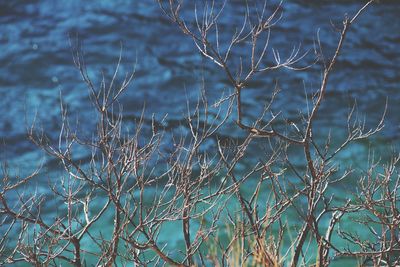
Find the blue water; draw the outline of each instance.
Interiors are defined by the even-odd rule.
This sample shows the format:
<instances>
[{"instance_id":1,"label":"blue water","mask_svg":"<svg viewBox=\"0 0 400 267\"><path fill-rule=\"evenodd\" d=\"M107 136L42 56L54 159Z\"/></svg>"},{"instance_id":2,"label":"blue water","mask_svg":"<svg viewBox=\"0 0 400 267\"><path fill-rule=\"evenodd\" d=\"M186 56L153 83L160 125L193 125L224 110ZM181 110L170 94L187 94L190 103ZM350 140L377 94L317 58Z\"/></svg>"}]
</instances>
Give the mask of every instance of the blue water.
<instances>
[{"instance_id":1,"label":"blue water","mask_svg":"<svg viewBox=\"0 0 400 267\"><path fill-rule=\"evenodd\" d=\"M121 99L126 119L139 117L145 105L147 119L154 115L159 121L167 114L164 124L167 129L172 129L182 121L186 108L186 101L196 103L203 79L208 98L212 102L231 89L223 72L199 54L190 39L182 33L164 17L155 1L135 1L113 0L82 1L76 0L8 1L2 0L0 4L0 143L0 162L8 161L22 173L28 173L42 162L47 169L58 169L56 165L31 143L26 138L27 129L35 117L38 125L53 138L57 138L60 124L60 94L72 118L79 118L79 129L89 136L94 128L92 107L89 100L86 88L73 64L71 46L77 40L81 41L90 77L99 84L101 70L107 75L114 70L121 49L123 56L122 74L136 67L135 79L131 87ZM330 129L336 138L344 138L345 119L352 103L357 99L359 113L366 116L366 126L372 126L378 122L388 99L388 110L384 129L377 138L353 145L341 158L354 166L365 167L364 161L370 148L383 152L392 147L397 147L400 139L400 90L399 86L400 76L400 5L398 1L382 1L368 9L351 29L342 54L332 77L318 123L322 140ZM328 56L332 55L338 36L331 24L339 24L346 13L353 14L360 5L359 1L298 1L285 1L283 18L271 32L271 46L279 48L283 55L301 42L302 51L311 50L319 30L323 48ZM251 121L258 117L265 100L269 98L275 82L279 81L282 91L275 104L274 109L281 110L286 118L296 120L298 112L306 108L305 94L309 97L319 84L321 67L317 65L304 72L280 71L258 76L243 93L247 120ZM229 1L220 23L222 42L229 40L233 25L240 24L245 1ZM242 132L232 123L225 135L229 137L242 136ZM188 1L184 16L193 21L193 1ZM312 57L306 57L305 64L312 61Z\"/></svg>"}]
</instances>

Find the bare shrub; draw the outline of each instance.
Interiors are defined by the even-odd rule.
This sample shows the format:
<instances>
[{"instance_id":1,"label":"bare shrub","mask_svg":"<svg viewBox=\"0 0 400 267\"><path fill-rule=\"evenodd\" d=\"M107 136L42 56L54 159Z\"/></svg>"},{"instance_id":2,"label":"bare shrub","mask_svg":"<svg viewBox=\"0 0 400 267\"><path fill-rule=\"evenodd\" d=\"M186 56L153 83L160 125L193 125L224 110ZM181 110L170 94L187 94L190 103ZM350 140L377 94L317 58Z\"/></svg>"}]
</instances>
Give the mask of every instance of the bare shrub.
<instances>
[{"instance_id":1,"label":"bare shrub","mask_svg":"<svg viewBox=\"0 0 400 267\"><path fill-rule=\"evenodd\" d=\"M352 142L367 138L383 129L383 117L374 129L366 129L363 123L354 118L355 108L350 111L347 120L347 138L335 148L329 136L322 145L318 141L318 128L314 124L324 102L330 76L339 57L348 32L356 20L373 1L369 1L352 16L344 18L335 52L330 60L324 56L318 39L313 56L297 47L285 58L276 50L269 47L271 29L281 18L281 5L269 11L266 4L254 10L249 5L245 13L242 26L235 31L229 43L222 43L219 38L219 20L223 13L224 3L219 9L216 2L207 2L199 9L195 9L193 22L183 20L184 1L158 1L162 11L187 35L192 39L198 51L222 69L233 89L232 94L211 105L207 99L204 88L200 89L200 97L195 108L188 105L185 123L186 130L179 134L167 133L154 118L149 119L143 114L132 127L127 127L119 100L132 81L134 72L120 76L121 55L112 77L104 77L99 87L95 86L88 74L80 49L74 49L74 62L88 88L89 95L95 111L97 127L91 138L81 135L71 124L66 106L61 104L61 127L58 140L52 140L33 125L29 131L29 139L63 166L63 174L57 182L50 185L53 196L22 193L23 188L38 176L39 170L24 178L12 177L4 164L0 196L1 229L4 233L0 241L0 259L2 264L29 263L36 266L53 266L62 264L108 266L118 265L225 266L254 266L309 265L328 266L332 260L341 257L354 257L377 266L399 264L399 228L400 218L398 206L399 180L396 170L397 158L382 169L375 163L360 181L356 198L349 197L341 205L333 202L334 195L328 190L336 183L345 181L354 170L340 170L334 158ZM278 83L258 120L249 123L242 101L242 93L253 79L278 69L305 70L315 63L322 65L322 76L320 86L307 103L309 107L307 114L300 114L296 121L285 120L281 114L283 110L275 113L271 108L277 95L281 94ZM369 230L373 238L366 240L340 226L343 218L352 218ZM218 134L234 115L238 127L245 132L245 138L221 139ZM268 149L252 166L243 167L243 162L248 161L250 146L256 144L260 138L267 141ZM180 230L181 246L173 246L161 238L168 230L169 224ZM57 198L59 205L56 219L43 214L43 207L49 198ZM304 155L302 169L295 166L288 151L293 148ZM287 222L288 214L297 213L299 229ZM351 249L339 247L334 236L354 245ZM86 151L90 156L88 161L79 160L76 151ZM284 129L274 127L277 120L286 121ZM283 245L284 238L294 234L290 245ZM244 58L235 53L237 49L250 52ZM312 57L308 64L301 65L308 55ZM18 200L11 200L10 194L18 195ZM272 61L266 58L272 55Z\"/></svg>"}]
</instances>

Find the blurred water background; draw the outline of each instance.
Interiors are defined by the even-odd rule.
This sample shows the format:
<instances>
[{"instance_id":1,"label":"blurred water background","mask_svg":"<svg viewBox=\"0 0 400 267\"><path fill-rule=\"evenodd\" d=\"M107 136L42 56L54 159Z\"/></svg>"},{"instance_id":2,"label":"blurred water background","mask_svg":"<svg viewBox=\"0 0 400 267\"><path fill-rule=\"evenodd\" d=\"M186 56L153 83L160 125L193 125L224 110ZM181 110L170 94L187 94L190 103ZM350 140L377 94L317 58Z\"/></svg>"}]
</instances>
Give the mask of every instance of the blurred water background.
<instances>
[{"instance_id":1,"label":"blurred water background","mask_svg":"<svg viewBox=\"0 0 400 267\"><path fill-rule=\"evenodd\" d=\"M223 92L229 93L230 87L224 73L198 53L190 39L182 33L163 16L156 1L100 0L91 1L69 0L6 0L2 0L0 4L0 138L1 145L0 162L7 161L22 174L28 173L43 162L43 191L51 179L57 179L49 174L60 167L49 159L35 146L27 140L27 128L35 117L47 134L56 139L59 133L60 121L60 94L69 109L72 118L79 118L80 129L90 135L94 128L92 106L89 101L86 87L73 64L70 42L77 38L81 41L89 73L95 81L99 81L101 71L108 73L114 71L122 43L123 62L122 74L136 66L135 78L131 88L123 95L124 115L127 120L139 117L145 104L145 115L149 118L154 114L159 121L167 114L164 124L167 130L175 128L183 120L187 100L195 104L203 81L210 102L216 101ZM322 136L330 130L335 138L341 140L346 136L345 121L350 106L356 98L359 113L365 115L367 126L372 126L378 122L388 99L388 109L384 130L376 137L367 142L355 143L339 158L356 168L365 169L369 151L376 150L377 157L387 158L393 148L399 147L400 131L400 51L400 2L383 0L368 9L352 28L330 84L318 124ZM311 50L319 30L322 45L328 56L332 54L338 39L338 33L333 30L332 24L339 24L345 14L354 14L363 1L297 1L284 1L282 19L273 29L271 35L271 47L282 49L282 54L301 43L302 51ZM275 82L279 81L282 91L275 104L276 109L282 107L285 118L296 120L299 111L303 110L306 104L305 95L310 96L319 85L320 75L320 65L303 72L282 71L260 76L244 91L244 103L247 119L251 121L257 118L265 100L269 98ZM229 29L230 25L241 22L245 1L228 1L220 23L221 29ZM232 128L224 134L234 138L244 134L231 122ZM188 5L185 16L193 19L193 0ZM229 41L231 31L221 32L221 40ZM277 3L270 1L271 8ZM34 190L40 190L40 183Z\"/></svg>"}]
</instances>

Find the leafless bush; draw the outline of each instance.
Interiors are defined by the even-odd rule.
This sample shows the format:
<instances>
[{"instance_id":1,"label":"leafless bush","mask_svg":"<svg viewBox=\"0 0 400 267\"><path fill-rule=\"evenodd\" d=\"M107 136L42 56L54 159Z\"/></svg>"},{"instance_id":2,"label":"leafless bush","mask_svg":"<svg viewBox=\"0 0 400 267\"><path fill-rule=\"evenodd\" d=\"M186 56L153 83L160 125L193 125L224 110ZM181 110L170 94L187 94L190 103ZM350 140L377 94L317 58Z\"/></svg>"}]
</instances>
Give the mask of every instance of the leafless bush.
<instances>
[{"instance_id":1,"label":"leafless bush","mask_svg":"<svg viewBox=\"0 0 400 267\"><path fill-rule=\"evenodd\" d=\"M348 137L336 148L328 137L323 145L317 142L318 129L314 124L325 98L329 80L341 51L348 31L356 20L373 1L369 1L351 17L345 17L336 48L331 59L325 58L318 40L311 63L322 63L322 77L320 86L308 103L310 107L306 115L300 114L296 122L286 120L286 130L276 130L275 121L284 119L280 112L274 113L271 108L279 90L279 84L271 93L270 101L266 104L260 117L251 124L245 123L246 111L243 107L242 94L249 82L276 69L305 70L309 67L300 65L310 53L301 53L300 47L296 48L285 58L276 50L269 47L271 29L281 16L280 5L270 12L265 4L261 9L247 8L242 25L233 35L229 43L222 44L219 38L219 19L223 14L224 3L219 9L216 2L206 2L201 9L195 9L193 23L183 20L184 1L158 1L162 11L187 35L192 39L199 52L223 70L233 89L233 93L211 106L203 89L196 106L187 108L186 124L187 132L177 135L167 135L160 124L153 118L146 125L144 114L136 121L133 130L126 127L119 99L134 78L134 71L119 79L120 57L114 73L108 80L105 76L97 88L88 75L80 49L74 49L74 62L88 88L90 98L96 112L97 129L92 138L85 138L71 126L66 106L61 104L61 127L58 140L52 140L33 126L29 131L29 138L49 155L59 161L64 170L63 175L51 188L53 195L61 204L55 219L43 215L43 206L49 196L36 193L23 195L21 189L35 179L39 171L25 178L12 177L4 165L0 197L1 228L4 232L0 242L0 259L3 265L26 262L36 266L50 266L68 263L75 266L90 265L103 266L124 265L226 266L249 265L253 266L310 265L326 266L337 257L354 257L377 266L399 264L399 230L400 218L398 206L399 180L396 170L397 158L382 169L375 163L360 181L356 198L348 198L342 205L333 202L334 195L329 190L333 184L347 180L353 170L340 170L333 159L352 142L369 137L383 129L383 117L374 129L365 129L364 124L353 118L355 110L351 110L347 119ZM243 171L239 166L248 159L249 146L261 138L269 144L268 152ZM234 140L221 140L217 133L236 115L236 125L246 133L246 138ZM355 233L339 227L342 218L352 218L372 232L370 239L363 239ZM175 247L160 238L170 224L179 229L184 245ZM304 167L299 169L292 163L288 149L294 147L304 153ZM299 220L295 229L287 220L287 214L296 212ZM77 158L77 151L83 150L92 155L87 163ZM285 237L297 230L290 246L282 246ZM350 248L342 248L332 236L354 245ZM235 49L250 51L245 58L236 58ZM111 227L111 231L95 230L106 224ZM16 201L10 201L10 194L20 194ZM210 142L214 145L215 149L209 149ZM229 229L224 235L223 228Z\"/></svg>"}]
</instances>

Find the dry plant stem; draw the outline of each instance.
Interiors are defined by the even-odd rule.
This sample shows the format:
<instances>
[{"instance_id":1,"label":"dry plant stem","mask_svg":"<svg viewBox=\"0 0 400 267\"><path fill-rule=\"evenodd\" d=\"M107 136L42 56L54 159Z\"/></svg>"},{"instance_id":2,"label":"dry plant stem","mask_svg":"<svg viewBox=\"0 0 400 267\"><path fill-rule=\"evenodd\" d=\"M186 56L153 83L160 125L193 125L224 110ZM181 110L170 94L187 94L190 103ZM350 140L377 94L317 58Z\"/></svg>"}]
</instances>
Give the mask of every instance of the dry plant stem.
<instances>
[{"instance_id":1,"label":"dry plant stem","mask_svg":"<svg viewBox=\"0 0 400 267\"><path fill-rule=\"evenodd\" d=\"M295 51L290 55L286 61L282 63L279 56L275 56L276 64L270 67L260 68L259 65L266 55L266 50L269 44L268 40L264 43L262 52L256 60L254 50L257 45L259 35L265 31L269 32L271 27L275 24L279 13L281 5L280 4L268 18L259 17L258 25L254 26L252 24L248 33L244 32L247 18L250 14L246 14L246 18L242 28L234 36L225 53L225 56L221 54L219 47L218 32L218 18L221 14L223 8L215 14L213 9L207 14L203 14L203 20L199 19L196 12L197 31L200 32L197 34L191 29L186 24L180 17L180 12L183 2L170 0L167 9L160 0L159 2L160 6L166 15L170 17L173 22L177 24L184 34L189 35L193 40L197 48L202 54L224 70L229 81L235 90L237 119L236 122L239 127L257 136L268 137L277 137L291 143L300 144L304 142L289 137L274 130L267 130L253 126L249 126L243 123L242 98L242 90L253 77L257 73L262 73L281 68L298 69L292 66L306 56L304 55L298 55L299 51ZM250 57L252 63L247 75L243 79L239 76L235 76L228 64L228 59L232 49L238 44L247 41L251 42L252 53ZM216 28L216 45L209 41L208 37L210 31ZM266 125L270 125L275 118L274 116ZM263 15L266 7L264 4ZM215 6L213 0L211 6Z\"/></svg>"},{"instance_id":2,"label":"dry plant stem","mask_svg":"<svg viewBox=\"0 0 400 267\"><path fill-rule=\"evenodd\" d=\"M217 20L223 10L216 13L219 15L213 16L213 12L203 15L202 25L196 15L197 28L199 36L180 18L180 10L183 3L170 0L169 5L169 12L163 8L163 5L160 1L160 6L169 17L180 27L183 32L191 37L194 41L196 46L203 55L210 59L225 71L228 79L231 83L235 90L237 109L237 123L240 128L244 129L257 136L276 137L292 144L302 145L310 174L310 179L304 179L309 189L306 192L308 206L308 210L303 227L297 239L297 243L291 265L296 267L308 233L312 229L320 245L319 256L319 264L322 266L328 263L327 255L331 246L329 241L334 226L338 218L332 216L332 223L326 237L330 237L327 241L318 232L318 222L314 215L317 206L324 192L320 190L321 183L328 185L328 182L322 182L323 177L328 177L330 170L325 174L325 167L326 163L349 143L360 138L366 138L382 129L383 125L383 119L379 124L376 129L363 134L359 128L349 134L349 137L329 158L322 154L313 139L313 123L317 116L320 107L325 95L330 75L340 54L347 33L350 26L373 1L368 2L356 12L355 16L351 19L347 18L343 21L343 25L337 47L331 60L324 70L320 88L317 97L307 121L302 139L296 140L284 135L280 134L273 129L269 131L252 126L248 126L242 123L243 116L242 105L242 91L249 79L258 71L263 71L281 67L290 67L291 64L283 65L278 64L271 68L257 69L261 60L264 55L268 45L269 35L269 27L264 27L267 23L252 27L248 34L243 34L244 27L232 38L232 42L228 45L228 49L225 55L229 55L231 50L239 39L244 40L251 35L251 68L244 80L241 80L239 75L235 77L228 65L228 56L222 57L218 37L218 25ZM268 39L262 51L262 55L256 63L255 56L255 49L259 35L264 29L268 29ZM214 26L216 30L216 47L208 40L209 32ZM321 158L319 159L313 159L312 152L312 148L315 148ZM249 214L243 200L238 197L245 214ZM271 21L276 14L278 9L276 9L268 20ZM231 173L234 184L238 183ZM240 66L238 73L242 73L242 66ZM295 63L297 60L292 61L288 60L287 62ZM267 125L271 123L275 118L274 116ZM249 11L245 18L245 22L249 15ZM251 219L250 224L254 226ZM228 170L233 168L228 166ZM238 38L243 35L242 39Z\"/></svg>"},{"instance_id":3,"label":"dry plant stem","mask_svg":"<svg viewBox=\"0 0 400 267\"><path fill-rule=\"evenodd\" d=\"M330 75L336 63L343 46L344 41L349 28L354 21L368 5L369 5L374 1L371 0L360 9L352 19L346 18L343 22L343 28L342 28L339 41L333 57L328 66L324 71L321 87L319 91L318 96L308 120L305 133L305 137L303 141L304 145L304 151L307 162L308 168L311 174L311 190L308 199L309 206L308 209L307 222L304 224L302 229L298 238L298 244L295 250L291 265L292 267L296 266L304 243L308 234L309 230L313 227L312 224L315 219L313 216L316 205L315 198L316 200L316 188L321 177L315 168L314 161L312 158L310 146L313 138L312 124L317 114L324 97ZM321 254L319 256L320 266L323 266L324 252L320 250ZM314 230L318 232L318 229Z\"/></svg>"},{"instance_id":4,"label":"dry plant stem","mask_svg":"<svg viewBox=\"0 0 400 267\"><path fill-rule=\"evenodd\" d=\"M258 248L262 253L266 263L269 265L273 265L273 261L271 257L268 252L263 249L264 245L263 244L263 237L260 232L258 224L254 221L254 217L249 206L248 206L247 202L240 191L240 186L241 182L237 179L232 171L234 169L234 165L230 166L223 153L220 148L220 155L226 165L228 170L230 170L228 174L232 180L232 181L235 186L235 193L239 201L241 208L243 212L246 216L249 221L252 230L255 235L255 241L257 244ZM239 151L239 157L236 162L244 155L244 151ZM251 134L247 139L249 143L252 138ZM241 149L246 149L247 145L245 141L243 148Z\"/></svg>"},{"instance_id":5,"label":"dry plant stem","mask_svg":"<svg viewBox=\"0 0 400 267\"><path fill-rule=\"evenodd\" d=\"M244 125L242 122L242 108L241 91L244 86L244 82L235 78L227 65L227 57L221 57L217 35L217 49L207 40L208 32L215 24L217 30L217 20L218 16L213 17L213 14L203 16L203 24L199 25L196 14L197 27L200 34L199 36L189 29L184 21L180 19L179 14L182 3L175 4L172 0L170 2L170 17L182 30L186 34L192 37L201 53L210 59L219 66L223 68L229 80L235 88L237 103L237 123L241 128L249 130L252 133L258 135L273 136L278 135L273 131L266 131ZM326 90L329 76L336 62L338 56L341 49L349 26L372 1L371 1L358 11L353 20L346 19L343 24L344 25L336 51L329 65L325 70L318 98L309 117L303 141L294 141L283 137L284 140L304 145L304 149L309 169L312 177L315 182L311 185L311 190L309 198L309 210L313 213L315 194L317 184L318 174L315 169L310 150L310 144L312 141L312 123L318 111ZM256 27L249 33L252 37L251 69L245 80L246 82L255 71L255 68L259 65L254 63L255 50L257 39L263 28L264 27ZM302 232L304 233L300 238L300 248L301 248L312 222L306 224ZM230 48L235 44L232 41L226 54L230 53ZM299 249L295 254L296 263L300 251ZM263 56L267 46L267 42L263 51ZM272 18L276 15L277 9L271 17ZM239 34L243 33L243 27ZM161 1L159 6L163 7ZM312 220L311 216L308 220Z\"/></svg>"},{"instance_id":6,"label":"dry plant stem","mask_svg":"<svg viewBox=\"0 0 400 267\"><path fill-rule=\"evenodd\" d=\"M363 224L368 227L370 234L369 240L363 240L352 233L341 231L340 234L345 239L351 242L360 248L360 251L353 251L349 250L337 252L340 256L365 257L371 261L375 266L388 265L395 266L400 263L398 256L400 252L399 228L400 224L400 210L398 206L398 196L400 189L400 177L396 166L399 162L400 157L396 156L386 165L381 173L375 172L378 165L374 163L360 182L360 189L359 204L355 207L368 212L368 216L359 219L359 223ZM371 223L376 224L381 228L376 230L367 225Z\"/></svg>"},{"instance_id":7,"label":"dry plant stem","mask_svg":"<svg viewBox=\"0 0 400 267\"><path fill-rule=\"evenodd\" d=\"M66 105L61 101L61 129L57 140L53 140L37 129L34 122L28 132L29 138L39 147L63 166L64 174L59 183L50 186L55 198L62 204L56 219L41 213L48 195L20 194L23 188L36 178L38 171L12 182L12 178L4 164L0 196L0 226L6 235L0 238L0 264L26 262L38 266L56 266L63 263L79 266L85 265L84 259L93 257L96 266L130 265L147 266L194 266L198 264L219 266L254 265L267 266L310 265L311 255L317 253L315 265L327 267L335 257L363 257L365 264L371 263L376 266L400 264L396 257L400 251L399 231L400 219L398 204L400 181L397 170L399 156L383 167L371 159L371 167L359 183L357 200L346 199L341 206L335 206L334 196L328 189L355 173L351 168L340 173L333 159L352 142L367 138L383 129L383 116L376 128L365 131L365 124L357 120L356 105L349 113L347 120L348 137L336 148L332 148L330 135L322 146L316 141L314 125L328 89L329 80L343 47L347 33L353 23L373 1L368 2L350 19L345 17L336 48L329 63L324 62L321 84L314 97L307 116L299 115L297 122L286 122L287 131L277 131L274 127L276 121L281 119L284 110L272 112L274 100L280 92L278 82L271 92L271 100L266 103L260 116L251 123L245 123L247 116L243 101L243 92L259 74L269 74L280 68L303 70L307 67L296 67L307 53L301 54L299 45L284 59L277 49L270 48L271 28L282 18L281 3L268 14L266 1L261 8L247 4L243 22L226 43L222 45L219 19L223 14L224 2L219 10L215 1L205 2L202 10L195 8L193 23L186 22L181 15L184 1L158 1L162 10L194 43L199 52L222 69L233 89L231 94L218 100L213 107L209 105L203 84L197 103L191 106L187 100L185 119L179 126L183 133L165 132L163 126L165 118L158 122L155 116L146 119L144 110L133 122L126 124L119 100L133 79L134 71L121 75L122 53L118 56L117 65L109 79L103 73L98 87L89 76L80 46L73 50L74 62L86 86L96 114L96 129L90 138L83 136L71 125ZM282 243L289 229L284 220L293 210L298 213L300 231L286 251L282 251ZM160 238L165 226L172 223L183 226L178 236L184 242L181 249L172 248ZM365 241L353 232L339 227L342 219L357 214L357 222L369 230L371 238ZM236 125L248 133L244 139L226 138L220 131L234 113ZM253 165L241 168L249 159L251 145L257 144L257 137L264 137L265 152L252 159ZM303 161L301 168L289 160L290 147L302 149ZM227 240L218 240L218 227L226 223L225 218L229 223ZM339 237L358 248L353 250L339 248L334 237ZM6 244L17 231L16 246L4 257ZM94 228L104 221L113 221L109 229L99 232ZM89 159L85 163L75 152L80 149L86 151ZM236 49L249 52L247 56L235 59ZM18 196L16 202L8 197L13 193Z\"/></svg>"}]
</instances>

